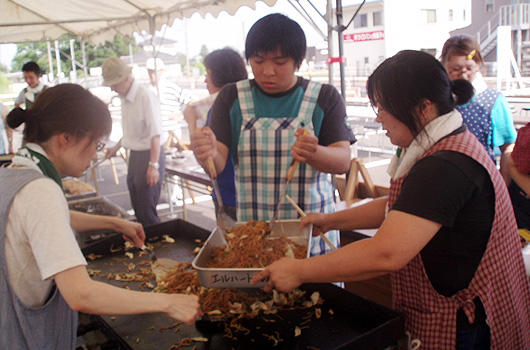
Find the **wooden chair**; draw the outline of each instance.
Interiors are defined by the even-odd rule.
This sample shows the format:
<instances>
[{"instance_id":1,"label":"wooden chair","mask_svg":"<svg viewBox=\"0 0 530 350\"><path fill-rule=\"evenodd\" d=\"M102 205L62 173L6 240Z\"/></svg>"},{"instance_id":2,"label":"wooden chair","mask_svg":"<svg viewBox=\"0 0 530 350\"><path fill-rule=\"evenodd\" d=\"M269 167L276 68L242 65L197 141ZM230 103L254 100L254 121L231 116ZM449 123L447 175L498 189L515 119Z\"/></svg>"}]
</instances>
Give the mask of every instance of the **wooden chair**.
<instances>
[{"instance_id":1,"label":"wooden chair","mask_svg":"<svg viewBox=\"0 0 530 350\"><path fill-rule=\"evenodd\" d=\"M339 194L340 201L337 204L337 210L346 209L356 202L366 198L375 198L387 195L388 193L388 187L375 185L368 171L364 165L363 159L358 158L352 158L347 180L345 175L337 176L337 187ZM359 178L362 176L363 181Z\"/></svg>"},{"instance_id":2,"label":"wooden chair","mask_svg":"<svg viewBox=\"0 0 530 350\"><path fill-rule=\"evenodd\" d=\"M388 194L388 188L386 187L375 185L362 159L356 158L352 158L350 169L347 179L345 175L337 176L337 188L341 199L337 203L337 210L343 210L349 208L355 203L363 199L380 197ZM345 289L386 306L391 308L392 302L392 296L390 278L388 274L363 281L351 282L345 282ZM341 232L341 246L345 246L359 239L352 236Z\"/></svg>"}]
</instances>

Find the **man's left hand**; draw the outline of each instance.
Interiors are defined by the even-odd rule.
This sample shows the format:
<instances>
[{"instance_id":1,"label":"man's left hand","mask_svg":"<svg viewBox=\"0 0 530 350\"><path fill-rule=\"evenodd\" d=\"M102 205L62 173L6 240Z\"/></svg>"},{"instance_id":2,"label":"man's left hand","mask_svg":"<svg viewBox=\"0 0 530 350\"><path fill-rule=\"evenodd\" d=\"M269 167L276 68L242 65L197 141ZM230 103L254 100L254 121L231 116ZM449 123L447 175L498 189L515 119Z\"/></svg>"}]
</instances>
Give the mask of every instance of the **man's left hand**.
<instances>
[{"instance_id":1,"label":"man's left hand","mask_svg":"<svg viewBox=\"0 0 530 350\"><path fill-rule=\"evenodd\" d=\"M148 166L147 175L147 184L151 187L157 184L160 179L160 174L158 170L151 166Z\"/></svg>"}]
</instances>

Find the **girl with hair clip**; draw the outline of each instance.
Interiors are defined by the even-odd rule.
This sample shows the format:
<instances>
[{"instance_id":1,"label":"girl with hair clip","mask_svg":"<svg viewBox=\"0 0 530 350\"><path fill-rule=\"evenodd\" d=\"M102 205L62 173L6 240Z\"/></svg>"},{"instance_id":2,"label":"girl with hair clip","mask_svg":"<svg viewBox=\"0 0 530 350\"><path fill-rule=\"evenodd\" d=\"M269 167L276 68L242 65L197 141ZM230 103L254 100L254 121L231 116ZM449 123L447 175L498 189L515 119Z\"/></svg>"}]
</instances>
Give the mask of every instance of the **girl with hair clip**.
<instances>
[{"instance_id":1,"label":"girl with hair clip","mask_svg":"<svg viewBox=\"0 0 530 350\"><path fill-rule=\"evenodd\" d=\"M355 242L328 254L303 260L284 258L270 265L252 279L253 283L269 278L265 288L287 292L306 282L358 281L391 273L393 307L405 315L406 327L412 338L421 342L421 349L530 349L530 287L525 272L516 224L506 186L484 148L465 127L460 113L454 107L468 101L472 94L472 85L464 80L451 81L441 63L429 54L416 51L402 51L382 63L369 78L367 85L368 96L377 113L377 118L392 143L399 147L388 168L391 179L389 196L376 199L364 205L331 214L311 213L301 221L301 226L312 224L319 231L379 228L374 237Z\"/></svg>"},{"instance_id":2,"label":"girl with hair clip","mask_svg":"<svg viewBox=\"0 0 530 350\"><path fill-rule=\"evenodd\" d=\"M113 225L113 223L98 224L92 215L71 216L61 185L61 175L79 177L90 165L111 130L111 116L106 106L89 92L76 84L63 84L44 90L30 110L15 109L6 117L11 128L25 123L24 133L26 145L20 149L9 167L0 168L0 185L2 192L0 199L0 334L0 349L74 349L76 345L77 312L100 314L133 314L161 312L190 325L202 314L197 296L156 294L130 291L91 280L86 269L87 264L76 241L72 228L77 230L100 225ZM138 245L144 244L145 234L140 225L135 223L127 225L122 222L122 231L127 239Z\"/></svg>"},{"instance_id":3,"label":"girl with hair clip","mask_svg":"<svg viewBox=\"0 0 530 350\"><path fill-rule=\"evenodd\" d=\"M500 148L501 154L499 167L506 183L509 184L509 171L506 165L516 138L516 133L513 122L513 117L508 102L503 94L495 89L488 87L481 73L481 68L484 68L484 62L478 42L469 35L458 35L452 37L445 42L442 50L441 61L452 80L463 79L472 83L475 93L470 102L457 107L463 117L465 123L468 128L484 146L492 160L496 163L496 148Z\"/></svg>"}]
</instances>

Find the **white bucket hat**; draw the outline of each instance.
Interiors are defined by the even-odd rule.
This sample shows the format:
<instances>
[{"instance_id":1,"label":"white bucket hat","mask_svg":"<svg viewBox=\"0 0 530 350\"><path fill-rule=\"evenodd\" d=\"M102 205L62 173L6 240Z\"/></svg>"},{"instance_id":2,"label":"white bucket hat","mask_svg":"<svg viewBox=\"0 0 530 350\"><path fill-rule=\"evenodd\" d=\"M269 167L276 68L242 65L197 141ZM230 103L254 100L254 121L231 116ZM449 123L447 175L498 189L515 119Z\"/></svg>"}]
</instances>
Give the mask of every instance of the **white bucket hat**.
<instances>
[{"instance_id":1,"label":"white bucket hat","mask_svg":"<svg viewBox=\"0 0 530 350\"><path fill-rule=\"evenodd\" d=\"M124 61L117 57L111 57L102 65L102 74L104 79L103 86L111 86L119 83L125 80L132 72L132 68L127 65Z\"/></svg>"}]
</instances>

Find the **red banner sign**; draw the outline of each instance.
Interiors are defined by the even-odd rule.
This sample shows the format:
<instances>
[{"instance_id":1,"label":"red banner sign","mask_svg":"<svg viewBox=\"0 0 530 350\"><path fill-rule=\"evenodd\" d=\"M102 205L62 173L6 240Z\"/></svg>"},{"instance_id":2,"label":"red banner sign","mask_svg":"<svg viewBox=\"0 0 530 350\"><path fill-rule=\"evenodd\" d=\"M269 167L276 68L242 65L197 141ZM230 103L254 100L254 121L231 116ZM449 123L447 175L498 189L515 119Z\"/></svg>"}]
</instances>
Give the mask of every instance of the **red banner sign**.
<instances>
[{"instance_id":1,"label":"red banner sign","mask_svg":"<svg viewBox=\"0 0 530 350\"><path fill-rule=\"evenodd\" d=\"M383 40L384 38L384 31L374 31L372 32L358 33L348 34L344 34L343 37L345 42L361 42L366 41Z\"/></svg>"},{"instance_id":2,"label":"red banner sign","mask_svg":"<svg viewBox=\"0 0 530 350\"><path fill-rule=\"evenodd\" d=\"M341 56L337 57L328 57L326 61L326 64L329 65L333 63L345 63L345 56Z\"/></svg>"}]
</instances>

